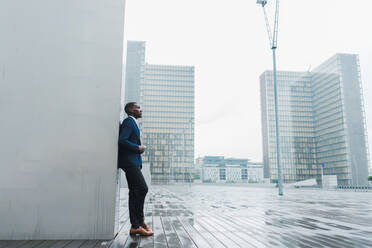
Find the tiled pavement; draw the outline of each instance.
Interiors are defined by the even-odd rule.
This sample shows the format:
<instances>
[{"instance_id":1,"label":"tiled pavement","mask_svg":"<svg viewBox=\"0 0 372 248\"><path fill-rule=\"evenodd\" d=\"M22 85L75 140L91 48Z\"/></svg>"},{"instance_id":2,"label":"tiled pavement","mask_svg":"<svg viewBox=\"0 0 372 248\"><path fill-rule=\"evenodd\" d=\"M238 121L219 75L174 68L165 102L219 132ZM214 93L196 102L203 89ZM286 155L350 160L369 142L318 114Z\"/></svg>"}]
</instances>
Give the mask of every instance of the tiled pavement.
<instances>
[{"instance_id":1,"label":"tiled pavement","mask_svg":"<svg viewBox=\"0 0 372 248\"><path fill-rule=\"evenodd\" d=\"M352 192L294 189L285 189L284 196L278 197L276 189L269 188L208 185L178 186L152 186L146 201L146 220L156 233L153 237L133 237L128 235L130 225L127 212L126 201L127 189L122 189L121 218L121 230L114 241L60 241L4 242L0 242L0 248L7 247L33 247L37 248L46 247L145 247L192 247L211 248L225 247L229 248L238 247L246 248L253 247L304 247L308 248L319 247L345 248L350 247L372 247L372 192Z\"/></svg>"}]
</instances>

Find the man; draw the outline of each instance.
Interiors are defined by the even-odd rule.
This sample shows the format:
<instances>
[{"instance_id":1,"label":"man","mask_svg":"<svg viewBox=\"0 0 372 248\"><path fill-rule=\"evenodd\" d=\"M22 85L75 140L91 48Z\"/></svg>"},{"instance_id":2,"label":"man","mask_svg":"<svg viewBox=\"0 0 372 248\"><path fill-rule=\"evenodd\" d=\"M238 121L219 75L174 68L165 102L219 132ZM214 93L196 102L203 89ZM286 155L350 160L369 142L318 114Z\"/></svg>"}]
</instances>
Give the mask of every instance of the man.
<instances>
[{"instance_id":1,"label":"man","mask_svg":"<svg viewBox=\"0 0 372 248\"><path fill-rule=\"evenodd\" d=\"M131 225L130 231L130 235L138 235L151 236L153 233L149 226L144 221L144 212L143 210L145 197L148 191L147 185L141 171L142 167L142 161L141 154L145 151L146 147L141 145L140 136L140 132L137 119L142 117L142 111L140 106L134 102L128 102L125 107L125 111L128 116L121 125L120 129L118 145L118 167L124 170L125 172L129 190L129 213Z\"/></svg>"}]
</instances>

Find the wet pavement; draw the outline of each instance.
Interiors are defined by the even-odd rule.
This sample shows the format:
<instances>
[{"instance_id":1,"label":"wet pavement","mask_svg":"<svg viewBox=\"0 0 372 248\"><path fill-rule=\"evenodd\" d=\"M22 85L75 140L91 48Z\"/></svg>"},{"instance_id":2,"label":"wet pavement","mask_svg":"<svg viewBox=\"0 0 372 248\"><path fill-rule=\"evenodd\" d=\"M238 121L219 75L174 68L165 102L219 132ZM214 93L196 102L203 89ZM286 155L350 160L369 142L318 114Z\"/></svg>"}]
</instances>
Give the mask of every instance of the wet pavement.
<instances>
[{"instance_id":1,"label":"wet pavement","mask_svg":"<svg viewBox=\"0 0 372 248\"><path fill-rule=\"evenodd\" d=\"M286 189L282 197L277 196L277 189L269 188L205 185L194 185L190 187L186 185L182 186L152 187L147 200L146 211L146 220L155 232L155 237L128 237L129 223L123 223L122 230L117 239L112 243L110 247L200 247L204 248L213 247L248 247L332 247L336 248L345 247L372 247L372 192L356 192L330 191L303 189Z\"/></svg>"},{"instance_id":2,"label":"wet pavement","mask_svg":"<svg viewBox=\"0 0 372 248\"><path fill-rule=\"evenodd\" d=\"M258 247L302 247L306 248L323 247L341 248L356 247L372 247L372 192L336 191L326 191L313 189L285 189L284 196L279 197L275 188L210 185L174 185L170 186L151 186L145 205L146 221L154 231L155 235L151 237L128 236L130 226L127 208L127 189L122 189L121 195L120 218L120 232L114 240L109 241L97 240L31 241L0 241L0 248L8 247L57 248L71 248L80 247L89 248L108 247L117 248L121 247L166 248L186 247L201 248L230 248L239 247L243 248Z\"/></svg>"}]
</instances>

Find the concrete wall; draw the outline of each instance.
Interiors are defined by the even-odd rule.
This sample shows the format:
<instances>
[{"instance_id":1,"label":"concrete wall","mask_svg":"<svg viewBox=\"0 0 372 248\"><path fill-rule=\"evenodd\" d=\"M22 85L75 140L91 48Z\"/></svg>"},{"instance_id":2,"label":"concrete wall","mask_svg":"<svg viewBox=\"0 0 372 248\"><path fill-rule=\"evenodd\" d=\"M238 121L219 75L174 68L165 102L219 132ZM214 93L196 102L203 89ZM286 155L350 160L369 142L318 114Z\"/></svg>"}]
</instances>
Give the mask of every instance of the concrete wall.
<instances>
[{"instance_id":1,"label":"concrete wall","mask_svg":"<svg viewBox=\"0 0 372 248\"><path fill-rule=\"evenodd\" d=\"M125 0L1 0L0 5L0 154L0 239L108 239L114 236L116 185L117 141L120 106L120 91L122 74L124 15Z\"/></svg>"}]
</instances>

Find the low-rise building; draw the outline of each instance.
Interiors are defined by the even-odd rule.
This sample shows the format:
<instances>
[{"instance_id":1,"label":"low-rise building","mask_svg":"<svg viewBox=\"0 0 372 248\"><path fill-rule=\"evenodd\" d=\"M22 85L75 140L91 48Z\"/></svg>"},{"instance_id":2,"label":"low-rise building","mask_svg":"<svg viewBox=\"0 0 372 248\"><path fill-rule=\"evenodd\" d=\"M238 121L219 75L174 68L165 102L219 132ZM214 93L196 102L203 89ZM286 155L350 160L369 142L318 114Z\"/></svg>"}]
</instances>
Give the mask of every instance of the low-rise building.
<instances>
[{"instance_id":1,"label":"low-rise building","mask_svg":"<svg viewBox=\"0 0 372 248\"><path fill-rule=\"evenodd\" d=\"M247 159L225 158L222 156L206 156L197 159L196 167L197 165L200 169L200 177L203 183L261 183L264 181L263 174L263 163L251 162Z\"/></svg>"}]
</instances>

